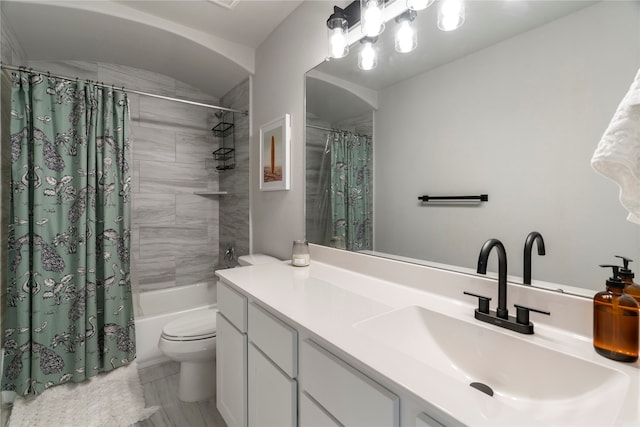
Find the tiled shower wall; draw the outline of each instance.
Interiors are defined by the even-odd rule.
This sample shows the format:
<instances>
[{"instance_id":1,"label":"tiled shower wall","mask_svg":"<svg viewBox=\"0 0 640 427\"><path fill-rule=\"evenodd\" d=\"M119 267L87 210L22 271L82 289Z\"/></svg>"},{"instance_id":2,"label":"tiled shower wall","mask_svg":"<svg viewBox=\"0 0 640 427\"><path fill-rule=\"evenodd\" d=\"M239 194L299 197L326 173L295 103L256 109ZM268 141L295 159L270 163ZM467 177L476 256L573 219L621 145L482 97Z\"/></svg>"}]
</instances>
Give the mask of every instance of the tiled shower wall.
<instances>
[{"instance_id":1,"label":"tiled shower wall","mask_svg":"<svg viewBox=\"0 0 640 427\"><path fill-rule=\"evenodd\" d=\"M132 198L132 282L135 290L146 291L203 282L214 282L214 266L218 265L219 219L219 200L217 196L200 196L193 193L219 190L219 176L211 159L217 143L210 130L215 122L214 111L200 107L133 94L129 94L132 123L132 175L134 184ZM26 64L35 69L62 75L103 82L142 91L219 105L219 100L170 77L134 68L110 64L72 61L56 62L32 62Z\"/></svg>"},{"instance_id":2,"label":"tiled shower wall","mask_svg":"<svg viewBox=\"0 0 640 427\"><path fill-rule=\"evenodd\" d=\"M219 173L219 183L221 191L228 191L227 195L221 197L219 209L220 216L219 259L219 268L225 268L237 265L237 256L249 254L249 128L249 116L240 114L234 113L235 123L236 168ZM221 98L221 105L241 111L248 111L250 99L250 79L238 85ZM230 248L233 252L233 258L230 252L226 258L225 254Z\"/></svg>"}]
</instances>

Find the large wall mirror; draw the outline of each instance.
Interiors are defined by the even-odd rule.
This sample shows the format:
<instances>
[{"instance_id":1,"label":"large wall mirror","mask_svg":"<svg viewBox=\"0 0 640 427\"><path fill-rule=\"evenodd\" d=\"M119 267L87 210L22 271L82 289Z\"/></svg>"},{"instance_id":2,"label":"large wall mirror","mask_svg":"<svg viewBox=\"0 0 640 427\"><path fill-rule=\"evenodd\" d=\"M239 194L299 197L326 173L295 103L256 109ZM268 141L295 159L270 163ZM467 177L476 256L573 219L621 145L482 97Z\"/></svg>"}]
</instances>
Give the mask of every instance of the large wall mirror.
<instances>
[{"instance_id":1,"label":"large wall mirror","mask_svg":"<svg viewBox=\"0 0 640 427\"><path fill-rule=\"evenodd\" d=\"M390 21L376 44L379 56L377 68L366 72L357 68L358 43L352 46L349 57L323 62L306 74L306 234L311 242L424 263L474 273L481 245L489 238L500 238L507 250L510 281L522 283L524 240L531 231L539 231L545 240L546 256L537 256L534 245L533 285L592 295L591 290L601 289L610 271L599 268L600 264L620 263L615 254L636 260L630 265L640 272L640 228L626 220L626 212L619 203L617 186L591 169L590 160L598 142L640 66L640 3L636 1L467 1L465 24L453 33L437 30L435 5L419 13L414 23L418 30L418 49L408 54L395 53L393 44L394 22ZM487 203L425 203L418 200L421 195L473 195L488 194ZM489 270L497 271L495 254ZM337 198L348 199L349 203L337 205Z\"/></svg>"}]
</instances>

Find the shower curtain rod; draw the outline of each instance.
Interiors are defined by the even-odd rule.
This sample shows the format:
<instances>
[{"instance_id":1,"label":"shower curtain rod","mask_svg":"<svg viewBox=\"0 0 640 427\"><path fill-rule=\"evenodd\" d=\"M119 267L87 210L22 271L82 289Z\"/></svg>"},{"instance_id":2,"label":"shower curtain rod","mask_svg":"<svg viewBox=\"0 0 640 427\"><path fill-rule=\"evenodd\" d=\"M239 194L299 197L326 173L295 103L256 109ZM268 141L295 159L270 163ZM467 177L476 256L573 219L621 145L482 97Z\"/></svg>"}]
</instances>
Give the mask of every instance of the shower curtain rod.
<instances>
[{"instance_id":1,"label":"shower curtain rod","mask_svg":"<svg viewBox=\"0 0 640 427\"><path fill-rule=\"evenodd\" d=\"M124 87L117 87L114 85L109 85L95 81L94 84L101 87L110 88L128 93L138 94L138 95L150 97L187 104L223 111L238 113L248 115L248 111L243 111L225 107L218 106L172 97L131 89L127 89ZM70 81L75 81L79 79L53 74L49 72L38 71L22 66L18 67L4 64L0 64L0 68L15 71L22 71L34 74L38 74L65 80ZM88 78L86 81L90 81Z\"/></svg>"},{"instance_id":2,"label":"shower curtain rod","mask_svg":"<svg viewBox=\"0 0 640 427\"><path fill-rule=\"evenodd\" d=\"M354 133L351 131L350 131L339 129L334 129L315 125L309 124L306 126L311 128L332 132ZM357 136L364 136L371 139L371 135L361 134L353 134Z\"/></svg>"}]
</instances>

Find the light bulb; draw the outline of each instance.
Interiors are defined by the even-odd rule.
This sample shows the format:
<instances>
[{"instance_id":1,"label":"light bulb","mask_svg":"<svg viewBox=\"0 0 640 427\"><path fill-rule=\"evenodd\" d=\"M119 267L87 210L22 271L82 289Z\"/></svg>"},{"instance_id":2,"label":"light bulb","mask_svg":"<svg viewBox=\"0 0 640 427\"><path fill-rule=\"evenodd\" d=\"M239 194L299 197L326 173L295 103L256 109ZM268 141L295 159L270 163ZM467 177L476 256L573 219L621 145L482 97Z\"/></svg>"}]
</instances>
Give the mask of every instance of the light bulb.
<instances>
[{"instance_id":1,"label":"light bulb","mask_svg":"<svg viewBox=\"0 0 640 427\"><path fill-rule=\"evenodd\" d=\"M374 37L380 34L384 29L383 11L384 5L384 0L361 0L361 27L363 34L367 37Z\"/></svg>"},{"instance_id":2,"label":"light bulb","mask_svg":"<svg viewBox=\"0 0 640 427\"><path fill-rule=\"evenodd\" d=\"M377 55L376 51L373 46L373 42L370 40L365 40L361 49L359 53L358 60L358 67L363 70L367 71L375 68L377 64Z\"/></svg>"},{"instance_id":3,"label":"light bulb","mask_svg":"<svg viewBox=\"0 0 640 427\"><path fill-rule=\"evenodd\" d=\"M395 51L402 53L407 53L413 51L417 46L417 34L411 23L416 16L416 12L412 10L407 11L395 19L398 23L398 28L395 35Z\"/></svg>"},{"instance_id":4,"label":"light bulb","mask_svg":"<svg viewBox=\"0 0 640 427\"><path fill-rule=\"evenodd\" d=\"M333 58L341 58L347 55L349 51L348 38L348 22L343 16L333 13L327 22L328 32L329 52L329 56Z\"/></svg>"},{"instance_id":5,"label":"light bulb","mask_svg":"<svg viewBox=\"0 0 640 427\"><path fill-rule=\"evenodd\" d=\"M340 28L331 31L331 35L329 37L329 55L333 58L341 58L347 55L349 51L349 47L347 42L347 38Z\"/></svg>"},{"instance_id":6,"label":"light bulb","mask_svg":"<svg viewBox=\"0 0 640 427\"><path fill-rule=\"evenodd\" d=\"M465 3L461 0L442 0L439 4L437 25L440 30L447 31L451 31L457 29L464 23L465 15Z\"/></svg>"},{"instance_id":7,"label":"light bulb","mask_svg":"<svg viewBox=\"0 0 640 427\"><path fill-rule=\"evenodd\" d=\"M406 3L407 8L416 11L425 9L431 5L434 1L435 0L407 0Z\"/></svg>"}]
</instances>

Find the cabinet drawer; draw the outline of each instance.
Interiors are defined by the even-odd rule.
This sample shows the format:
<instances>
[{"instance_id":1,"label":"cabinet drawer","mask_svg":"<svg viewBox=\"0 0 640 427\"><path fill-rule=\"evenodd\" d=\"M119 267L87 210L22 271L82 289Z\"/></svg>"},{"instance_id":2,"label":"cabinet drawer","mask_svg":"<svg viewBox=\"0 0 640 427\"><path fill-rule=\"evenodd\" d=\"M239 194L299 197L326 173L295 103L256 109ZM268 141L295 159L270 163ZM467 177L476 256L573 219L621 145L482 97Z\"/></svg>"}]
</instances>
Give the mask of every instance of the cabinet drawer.
<instances>
[{"instance_id":1,"label":"cabinet drawer","mask_svg":"<svg viewBox=\"0 0 640 427\"><path fill-rule=\"evenodd\" d=\"M354 425L365 426L399 426L399 398L393 393L311 341L306 340L301 343L300 368L300 377L302 388L343 425L350 426Z\"/></svg>"},{"instance_id":2,"label":"cabinet drawer","mask_svg":"<svg viewBox=\"0 0 640 427\"><path fill-rule=\"evenodd\" d=\"M281 369L292 378L297 377L297 334L296 330L290 327L261 308L254 303L250 303L248 310L248 330L249 340L255 344L268 357Z\"/></svg>"},{"instance_id":3,"label":"cabinet drawer","mask_svg":"<svg viewBox=\"0 0 640 427\"><path fill-rule=\"evenodd\" d=\"M247 333L247 298L231 288L219 279L217 286L217 302L219 311L238 329L243 333Z\"/></svg>"}]
</instances>

